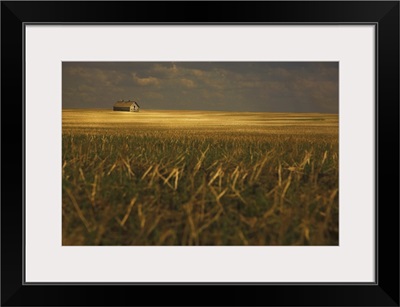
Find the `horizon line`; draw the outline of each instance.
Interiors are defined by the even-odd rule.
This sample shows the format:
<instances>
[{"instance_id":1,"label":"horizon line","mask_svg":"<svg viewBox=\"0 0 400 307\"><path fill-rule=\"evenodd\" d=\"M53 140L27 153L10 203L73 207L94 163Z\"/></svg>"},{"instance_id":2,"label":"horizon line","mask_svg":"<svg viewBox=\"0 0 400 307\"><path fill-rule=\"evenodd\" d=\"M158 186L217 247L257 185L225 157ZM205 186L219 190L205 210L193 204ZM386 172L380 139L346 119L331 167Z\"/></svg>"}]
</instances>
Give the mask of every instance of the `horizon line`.
<instances>
[{"instance_id":1,"label":"horizon line","mask_svg":"<svg viewBox=\"0 0 400 307\"><path fill-rule=\"evenodd\" d=\"M125 112L128 113L138 113L148 111L179 111L200 112L216 112L249 113L309 113L324 114L339 115L339 113L335 113L316 111L252 111L230 110L215 110L193 109L145 109L141 108L139 112ZM62 106L62 110L107 110L115 112L112 108L81 108L77 107L71 108L63 108Z\"/></svg>"}]
</instances>

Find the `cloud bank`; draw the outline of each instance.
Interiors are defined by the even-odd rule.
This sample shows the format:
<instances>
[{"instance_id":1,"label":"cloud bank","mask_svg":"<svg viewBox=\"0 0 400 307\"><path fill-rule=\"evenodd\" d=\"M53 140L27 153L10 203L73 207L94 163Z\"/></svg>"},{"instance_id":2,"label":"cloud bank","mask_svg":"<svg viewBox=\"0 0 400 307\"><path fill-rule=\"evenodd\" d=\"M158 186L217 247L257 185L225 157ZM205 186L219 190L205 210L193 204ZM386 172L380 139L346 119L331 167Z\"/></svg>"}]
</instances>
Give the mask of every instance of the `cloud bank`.
<instances>
[{"instance_id":1,"label":"cloud bank","mask_svg":"<svg viewBox=\"0 0 400 307\"><path fill-rule=\"evenodd\" d=\"M338 113L339 98L338 79L338 62L333 62L64 62L62 68L62 108L111 108L115 101L121 99L136 99L143 109L248 111L249 112L309 112Z\"/></svg>"}]
</instances>

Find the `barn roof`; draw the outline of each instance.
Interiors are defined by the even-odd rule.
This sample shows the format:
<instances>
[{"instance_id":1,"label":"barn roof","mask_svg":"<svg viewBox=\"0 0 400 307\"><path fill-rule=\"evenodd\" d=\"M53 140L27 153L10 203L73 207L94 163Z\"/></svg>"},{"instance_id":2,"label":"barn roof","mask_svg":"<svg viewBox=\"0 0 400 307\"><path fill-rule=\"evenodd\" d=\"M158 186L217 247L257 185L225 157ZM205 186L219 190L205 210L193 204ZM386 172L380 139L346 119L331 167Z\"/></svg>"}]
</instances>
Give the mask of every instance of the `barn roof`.
<instances>
[{"instance_id":1,"label":"barn roof","mask_svg":"<svg viewBox=\"0 0 400 307\"><path fill-rule=\"evenodd\" d=\"M133 105L134 104L135 104L139 107L140 107L137 102L133 101L117 101L114 105L114 107L129 107Z\"/></svg>"}]
</instances>

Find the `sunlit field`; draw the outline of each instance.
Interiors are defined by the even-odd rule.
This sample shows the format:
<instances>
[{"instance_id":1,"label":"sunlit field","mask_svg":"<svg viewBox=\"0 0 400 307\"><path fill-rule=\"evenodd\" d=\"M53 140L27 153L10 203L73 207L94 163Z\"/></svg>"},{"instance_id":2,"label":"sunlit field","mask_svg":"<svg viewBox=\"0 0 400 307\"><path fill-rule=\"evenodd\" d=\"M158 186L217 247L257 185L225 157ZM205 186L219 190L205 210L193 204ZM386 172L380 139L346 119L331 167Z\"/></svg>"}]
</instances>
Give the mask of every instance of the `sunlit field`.
<instances>
[{"instance_id":1,"label":"sunlit field","mask_svg":"<svg viewBox=\"0 0 400 307\"><path fill-rule=\"evenodd\" d=\"M104 110L63 110L62 161L62 233L63 245L338 245L338 115L297 113L258 113L195 111L165 111L145 110L135 113Z\"/></svg>"}]
</instances>

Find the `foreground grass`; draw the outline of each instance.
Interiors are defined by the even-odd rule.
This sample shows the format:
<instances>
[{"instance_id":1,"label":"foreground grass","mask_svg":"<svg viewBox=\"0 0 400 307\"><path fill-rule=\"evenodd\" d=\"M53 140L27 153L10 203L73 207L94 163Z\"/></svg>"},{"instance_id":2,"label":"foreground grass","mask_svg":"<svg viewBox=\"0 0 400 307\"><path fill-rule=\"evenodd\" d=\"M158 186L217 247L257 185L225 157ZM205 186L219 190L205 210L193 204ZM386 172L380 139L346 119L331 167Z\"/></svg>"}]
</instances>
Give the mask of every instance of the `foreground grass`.
<instances>
[{"instance_id":1,"label":"foreground grass","mask_svg":"<svg viewBox=\"0 0 400 307\"><path fill-rule=\"evenodd\" d=\"M337 122L334 117L308 116L293 119L293 115L279 115L279 119L253 115L225 114L149 112L143 114L121 114L90 113L70 111L63 114L62 160L63 188L63 245L338 245L338 147Z\"/></svg>"}]
</instances>

